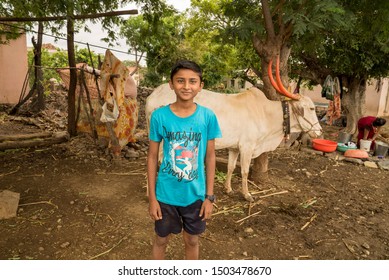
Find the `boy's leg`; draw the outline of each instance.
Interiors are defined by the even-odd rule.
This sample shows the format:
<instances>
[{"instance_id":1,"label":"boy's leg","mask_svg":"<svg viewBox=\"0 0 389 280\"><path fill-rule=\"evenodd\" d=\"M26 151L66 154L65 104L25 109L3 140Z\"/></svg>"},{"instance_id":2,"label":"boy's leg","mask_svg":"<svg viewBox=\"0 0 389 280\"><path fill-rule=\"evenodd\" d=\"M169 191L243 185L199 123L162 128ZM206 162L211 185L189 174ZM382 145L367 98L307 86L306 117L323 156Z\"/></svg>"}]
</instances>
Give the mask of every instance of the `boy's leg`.
<instances>
[{"instance_id":1,"label":"boy's leg","mask_svg":"<svg viewBox=\"0 0 389 280\"><path fill-rule=\"evenodd\" d=\"M194 235L187 233L184 229L183 234L184 241L185 247L185 259L188 260L198 260L199 258L199 235Z\"/></svg>"},{"instance_id":2,"label":"boy's leg","mask_svg":"<svg viewBox=\"0 0 389 280\"><path fill-rule=\"evenodd\" d=\"M180 208L180 213L182 217L183 221L183 226L184 230L183 232L183 236L185 247L185 256L187 260L195 260L199 259L199 235L205 231L206 226L206 222L201 219L203 218L199 216L201 207L203 202L199 200L188 206Z\"/></svg>"},{"instance_id":3,"label":"boy's leg","mask_svg":"<svg viewBox=\"0 0 389 280\"><path fill-rule=\"evenodd\" d=\"M156 234L153 245L152 252L152 258L155 260L160 260L165 258L166 249L169 239L170 234L179 234L182 230L182 224L181 219L177 210L175 206L170 205L160 202L159 202L161 209L163 219L155 221L155 230Z\"/></svg>"},{"instance_id":4,"label":"boy's leg","mask_svg":"<svg viewBox=\"0 0 389 280\"><path fill-rule=\"evenodd\" d=\"M153 244L152 251L152 259L155 260L164 260L165 258L165 254L167 245L169 240L169 236L165 237L161 237L156 234L155 237Z\"/></svg>"}]
</instances>

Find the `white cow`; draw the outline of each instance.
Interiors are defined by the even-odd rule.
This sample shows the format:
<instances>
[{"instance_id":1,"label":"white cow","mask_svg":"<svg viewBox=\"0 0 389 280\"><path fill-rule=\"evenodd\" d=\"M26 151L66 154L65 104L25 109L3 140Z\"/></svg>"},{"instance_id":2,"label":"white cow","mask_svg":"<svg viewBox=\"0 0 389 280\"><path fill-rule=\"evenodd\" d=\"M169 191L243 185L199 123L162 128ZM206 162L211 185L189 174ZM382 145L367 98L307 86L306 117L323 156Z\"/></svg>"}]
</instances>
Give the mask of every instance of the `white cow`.
<instances>
[{"instance_id":1,"label":"white cow","mask_svg":"<svg viewBox=\"0 0 389 280\"><path fill-rule=\"evenodd\" d=\"M195 97L195 102L211 109L215 112L222 132L222 138L215 140L216 149L222 149L227 148L229 152L227 177L225 185L227 193L232 192L231 183L232 174L235 168L239 153L240 157L242 184L242 193L247 201L254 201L248 190L248 177L251 160L259 156L263 153L275 150L280 144L284 138L285 133L284 124L285 120L289 120L291 134L304 132L314 139L323 133L315 111L315 105L310 98L288 92L283 85L279 73L279 57L277 57L276 72L276 82L272 74L272 59L268 66L268 73L271 84L280 93L292 99L288 103L287 110L283 109L282 102L267 99L263 92L254 87L242 93L236 94L224 94L203 90ZM153 91L146 101L146 114L147 124L149 124L151 113L157 108L174 102L176 98L174 91L170 89L169 84L163 84Z\"/></svg>"},{"instance_id":2,"label":"white cow","mask_svg":"<svg viewBox=\"0 0 389 280\"><path fill-rule=\"evenodd\" d=\"M225 187L228 194L232 191L231 184L232 174L235 168L238 156L240 153L240 158L242 182L242 192L246 200L253 201L252 197L248 191L248 185L247 181L250 163L252 159L257 157L263 153L275 150L280 144L284 138L283 123L284 119L281 101L271 101L258 89L254 87L244 92L237 94L224 94L203 90L196 96L195 102L213 110L217 116L222 133L222 138L215 140L216 149L220 149L227 148L229 152L228 169ZM294 100L288 101L290 108L290 123L291 133L306 132L311 137L315 138L320 136L322 130L316 115L314 105L310 98L303 96L298 100ZM146 104L146 117L148 121L152 112L158 107L175 102L175 95L173 90L171 90L168 84L163 84L156 89L147 99Z\"/></svg>"}]
</instances>

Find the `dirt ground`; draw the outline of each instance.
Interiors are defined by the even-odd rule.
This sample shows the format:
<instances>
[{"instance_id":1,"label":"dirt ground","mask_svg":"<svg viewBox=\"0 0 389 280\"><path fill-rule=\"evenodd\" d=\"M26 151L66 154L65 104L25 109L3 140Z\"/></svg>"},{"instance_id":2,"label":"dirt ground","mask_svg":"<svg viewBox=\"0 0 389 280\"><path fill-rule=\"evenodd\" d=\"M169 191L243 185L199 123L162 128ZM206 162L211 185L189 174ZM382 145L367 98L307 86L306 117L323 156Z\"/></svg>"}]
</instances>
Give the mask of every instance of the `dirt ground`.
<instances>
[{"instance_id":1,"label":"dirt ground","mask_svg":"<svg viewBox=\"0 0 389 280\"><path fill-rule=\"evenodd\" d=\"M213 217L209 222L206 231L201 237L200 259L228 260L235 259L291 260L298 259L331 260L335 259L352 260L378 260L389 259L389 171L343 161L294 148L289 150L278 149L270 154L269 168L269 179L266 183L250 185L250 191L254 194L255 202L250 204L244 200L238 191L241 181L237 171L233 179L233 185L236 191L231 195L225 195L223 187L223 168L220 164L215 191L218 198ZM145 196L147 135L139 128L138 141L135 145L139 158L122 157L115 161L87 135L79 135L68 142L45 147L0 151L0 189L21 193L17 217L0 221L0 259L47 260L125 259L130 260L150 259L153 233L153 223L147 214L148 204ZM0 135L31 133L45 130L44 126L39 127L25 123L2 112L0 116ZM183 259L182 236L172 237L167 253L167 259ZM340 128L323 125L326 138L335 137ZM62 116L63 112L58 108L50 113ZM37 119L44 124L49 118Z\"/></svg>"}]
</instances>

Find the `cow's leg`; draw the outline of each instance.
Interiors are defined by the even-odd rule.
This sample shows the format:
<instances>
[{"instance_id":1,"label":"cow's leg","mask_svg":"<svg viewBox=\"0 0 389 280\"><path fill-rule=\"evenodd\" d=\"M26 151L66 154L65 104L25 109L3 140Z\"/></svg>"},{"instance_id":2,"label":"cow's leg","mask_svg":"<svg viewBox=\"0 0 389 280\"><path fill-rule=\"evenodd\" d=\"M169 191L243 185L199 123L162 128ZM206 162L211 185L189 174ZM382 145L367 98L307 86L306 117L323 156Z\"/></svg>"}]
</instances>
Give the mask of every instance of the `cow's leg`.
<instances>
[{"instance_id":1,"label":"cow's leg","mask_svg":"<svg viewBox=\"0 0 389 280\"><path fill-rule=\"evenodd\" d=\"M251 152L247 151L241 151L240 160L241 169L242 183L242 187L241 191L245 199L250 202L253 202L254 200L248 190L248 177L251 160L252 156Z\"/></svg>"},{"instance_id":2,"label":"cow's leg","mask_svg":"<svg viewBox=\"0 0 389 280\"><path fill-rule=\"evenodd\" d=\"M226 179L225 184L226 193L228 194L232 192L231 181L233 172L236 166L237 159L239 154L239 151L230 149L229 151L228 149L228 160L227 175Z\"/></svg>"}]
</instances>

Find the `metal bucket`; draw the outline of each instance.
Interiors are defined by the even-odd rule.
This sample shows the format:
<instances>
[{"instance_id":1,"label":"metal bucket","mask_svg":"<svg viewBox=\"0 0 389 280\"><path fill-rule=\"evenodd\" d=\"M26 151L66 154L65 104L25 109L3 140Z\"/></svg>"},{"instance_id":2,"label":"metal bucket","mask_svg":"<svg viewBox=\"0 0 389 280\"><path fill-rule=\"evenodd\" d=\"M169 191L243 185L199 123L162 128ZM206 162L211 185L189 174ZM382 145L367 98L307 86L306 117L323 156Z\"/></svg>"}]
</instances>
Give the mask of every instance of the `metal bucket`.
<instances>
[{"instance_id":1,"label":"metal bucket","mask_svg":"<svg viewBox=\"0 0 389 280\"><path fill-rule=\"evenodd\" d=\"M351 141L352 135L351 133L341 132L339 132L338 135L338 141L336 142L341 143L347 143Z\"/></svg>"},{"instance_id":2,"label":"metal bucket","mask_svg":"<svg viewBox=\"0 0 389 280\"><path fill-rule=\"evenodd\" d=\"M388 151L389 147L389 145L385 143L380 141L376 141L375 144L375 155L381 157L385 157Z\"/></svg>"},{"instance_id":3,"label":"metal bucket","mask_svg":"<svg viewBox=\"0 0 389 280\"><path fill-rule=\"evenodd\" d=\"M370 151L370 149L372 141L368 140L366 140L360 139L360 149L368 152Z\"/></svg>"}]
</instances>

